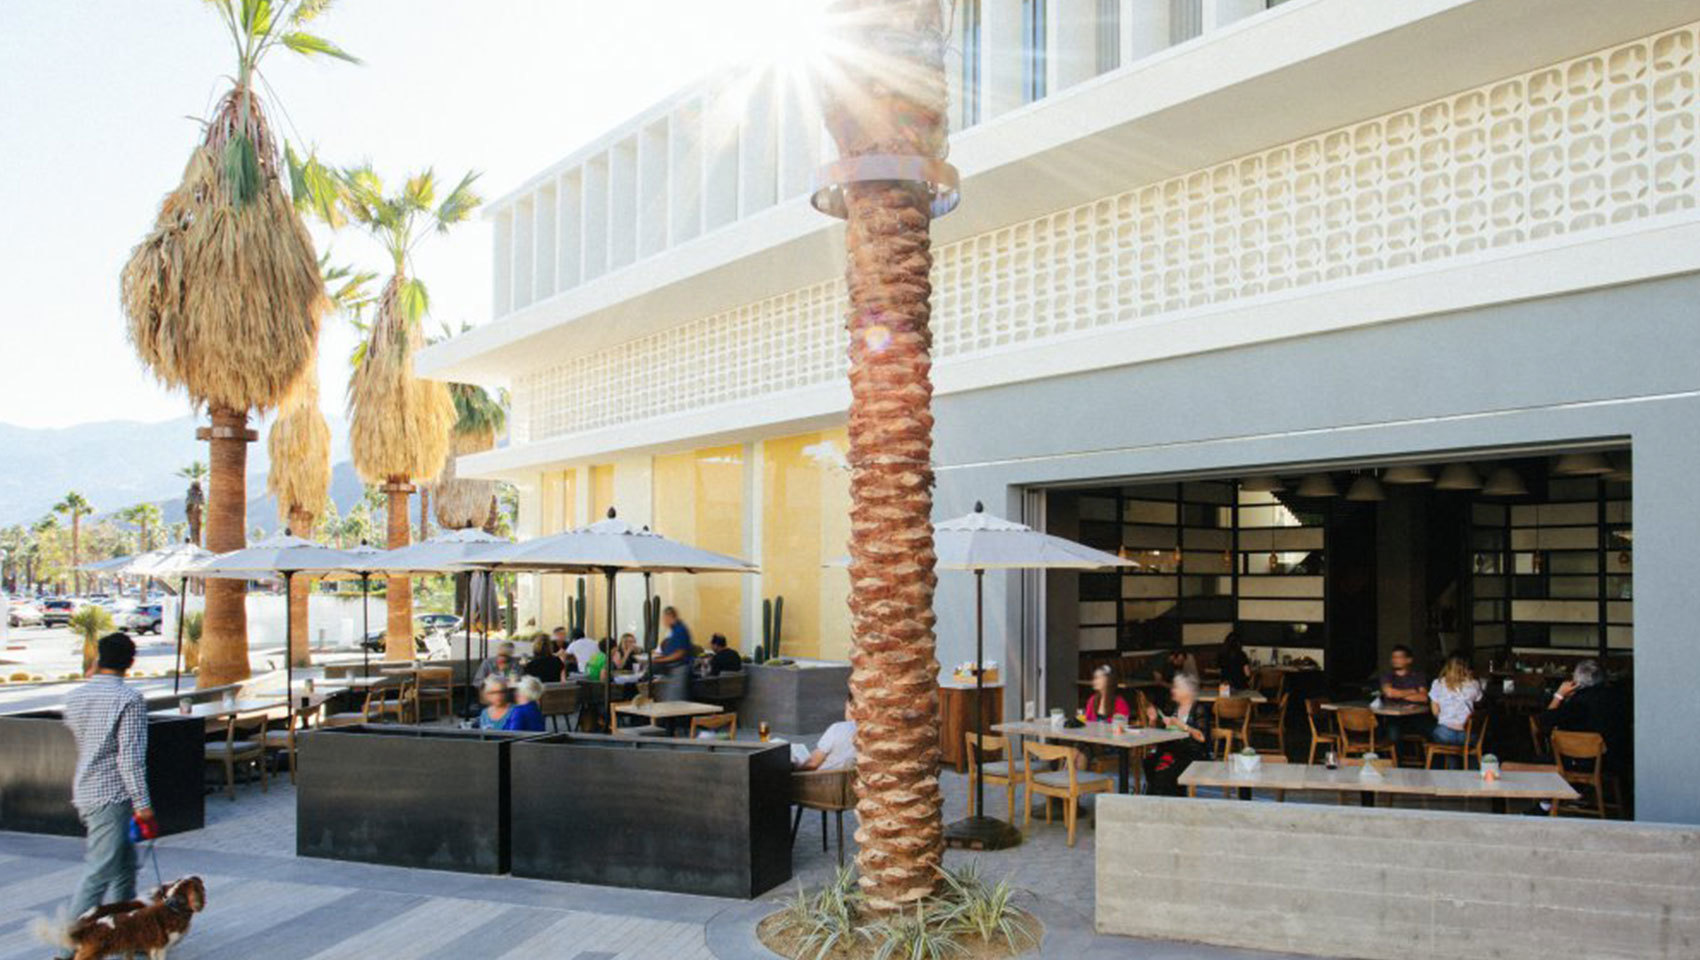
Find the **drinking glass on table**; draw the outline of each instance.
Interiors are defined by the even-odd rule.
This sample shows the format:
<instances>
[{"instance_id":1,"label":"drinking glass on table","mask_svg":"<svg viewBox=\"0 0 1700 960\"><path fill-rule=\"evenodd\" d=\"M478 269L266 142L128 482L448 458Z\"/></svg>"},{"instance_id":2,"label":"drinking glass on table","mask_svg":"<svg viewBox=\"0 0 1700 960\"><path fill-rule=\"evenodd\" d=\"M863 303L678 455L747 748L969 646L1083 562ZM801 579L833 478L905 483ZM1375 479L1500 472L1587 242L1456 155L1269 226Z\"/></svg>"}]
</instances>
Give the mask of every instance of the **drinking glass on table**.
<instances>
[{"instance_id":1,"label":"drinking glass on table","mask_svg":"<svg viewBox=\"0 0 1700 960\"><path fill-rule=\"evenodd\" d=\"M769 742L771 733L769 723L765 720L758 722L758 734L760 742Z\"/></svg>"}]
</instances>

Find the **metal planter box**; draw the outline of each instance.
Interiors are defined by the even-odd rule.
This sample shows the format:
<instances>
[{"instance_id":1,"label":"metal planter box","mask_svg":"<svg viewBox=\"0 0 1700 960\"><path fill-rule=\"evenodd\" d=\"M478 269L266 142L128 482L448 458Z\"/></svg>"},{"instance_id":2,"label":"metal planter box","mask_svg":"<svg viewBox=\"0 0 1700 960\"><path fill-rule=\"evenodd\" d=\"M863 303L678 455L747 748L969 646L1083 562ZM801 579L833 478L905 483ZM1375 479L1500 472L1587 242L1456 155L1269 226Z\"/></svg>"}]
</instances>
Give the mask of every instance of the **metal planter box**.
<instances>
[{"instance_id":1,"label":"metal planter box","mask_svg":"<svg viewBox=\"0 0 1700 960\"><path fill-rule=\"evenodd\" d=\"M297 855L360 862L485 874L507 873L510 844L508 809L510 745L535 734L396 725L354 725L307 732L298 739L297 808Z\"/></svg>"},{"instance_id":2,"label":"metal planter box","mask_svg":"<svg viewBox=\"0 0 1700 960\"><path fill-rule=\"evenodd\" d=\"M71 800L77 760L76 743L59 710L38 710L0 716L0 830L75 836L85 833ZM204 824L204 793L202 782L204 759L204 720L149 717L147 775L149 793L163 835L200 829Z\"/></svg>"},{"instance_id":3,"label":"metal planter box","mask_svg":"<svg viewBox=\"0 0 1700 960\"><path fill-rule=\"evenodd\" d=\"M810 736L820 733L833 723L842 720L850 673L849 664L823 661L805 661L789 666L746 664L744 672L747 677L745 692L737 707L740 728L754 729L759 722L766 721L774 732L790 736Z\"/></svg>"},{"instance_id":4,"label":"metal planter box","mask_svg":"<svg viewBox=\"0 0 1700 960\"><path fill-rule=\"evenodd\" d=\"M561 734L530 739L512 746L512 871L515 876L725 897L754 898L792 877L788 814L789 750L783 745L702 740L616 737L587 734Z\"/></svg>"}]
</instances>

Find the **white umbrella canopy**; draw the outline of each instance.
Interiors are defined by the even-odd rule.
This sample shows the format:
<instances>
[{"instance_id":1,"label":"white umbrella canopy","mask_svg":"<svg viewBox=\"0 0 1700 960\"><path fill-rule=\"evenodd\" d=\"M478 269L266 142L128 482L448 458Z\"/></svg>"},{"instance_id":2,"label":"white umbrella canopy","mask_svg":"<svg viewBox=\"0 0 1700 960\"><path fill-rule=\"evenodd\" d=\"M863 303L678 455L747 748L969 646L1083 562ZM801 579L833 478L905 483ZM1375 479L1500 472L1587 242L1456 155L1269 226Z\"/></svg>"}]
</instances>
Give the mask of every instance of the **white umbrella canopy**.
<instances>
[{"instance_id":1,"label":"white umbrella canopy","mask_svg":"<svg viewBox=\"0 0 1700 960\"><path fill-rule=\"evenodd\" d=\"M177 578L209 561L217 555L192 543L185 542L157 549L133 557L118 571L126 575L166 579Z\"/></svg>"},{"instance_id":2,"label":"white umbrella canopy","mask_svg":"<svg viewBox=\"0 0 1700 960\"><path fill-rule=\"evenodd\" d=\"M1137 562L1035 530L1027 526L985 513L982 504L976 503L975 512L935 524L934 546L938 569L969 570L1072 569L1091 570L1117 566L1126 567L1138 566Z\"/></svg>"},{"instance_id":3,"label":"white umbrella canopy","mask_svg":"<svg viewBox=\"0 0 1700 960\"><path fill-rule=\"evenodd\" d=\"M342 573L351 570L349 554L288 534L277 534L242 549L214 556L197 566L185 571L185 575L196 578L259 579L271 578L286 574Z\"/></svg>"},{"instance_id":4,"label":"white umbrella canopy","mask_svg":"<svg viewBox=\"0 0 1700 960\"><path fill-rule=\"evenodd\" d=\"M91 562L79 565L76 569L82 572L99 573L122 573L121 568L128 564L134 558L130 556L121 556L100 561Z\"/></svg>"},{"instance_id":5,"label":"white umbrella canopy","mask_svg":"<svg viewBox=\"0 0 1700 960\"><path fill-rule=\"evenodd\" d=\"M513 541L473 528L446 532L417 543L387 551L375 551L362 569L374 573L407 573L424 574L465 572L470 564L500 548L514 546Z\"/></svg>"},{"instance_id":6,"label":"white umbrella canopy","mask_svg":"<svg viewBox=\"0 0 1700 960\"><path fill-rule=\"evenodd\" d=\"M643 528L638 528L612 515L604 520L559 534L494 548L476 559L465 561L463 566L495 571L579 573L583 574L615 572L658 573L758 572L758 567L747 561L680 543Z\"/></svg>"}]
</instances>

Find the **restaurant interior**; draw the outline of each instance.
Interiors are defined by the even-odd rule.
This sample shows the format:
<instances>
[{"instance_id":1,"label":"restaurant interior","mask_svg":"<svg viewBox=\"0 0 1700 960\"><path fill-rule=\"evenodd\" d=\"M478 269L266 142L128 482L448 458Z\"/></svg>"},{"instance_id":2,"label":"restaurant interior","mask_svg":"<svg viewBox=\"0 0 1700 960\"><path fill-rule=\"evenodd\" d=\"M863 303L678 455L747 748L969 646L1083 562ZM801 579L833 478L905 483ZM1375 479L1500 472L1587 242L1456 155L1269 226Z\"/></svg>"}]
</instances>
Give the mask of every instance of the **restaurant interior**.
<instances>
[{"instance_id":1,"label":"restaurant interior","mask_svg":"<svg viewBox=\"0 0 1700 960\"><path fill-rule=\"evenodd\" d=\"M1125 557L1137 565L1107 572L1052 571L1044 575L1045 692L1052 707L1077 704L1095 667L1113 662L1124 680L1149 680L1166 652L1179 645L1195 658L1206 686L1217 682L1214 657L1233 632L1257 665L1279 665L1292 691L1286 717L1288 751L1304 761L1305 698L1368 698L1395 645L1414 650L1417 666L1432 678L1452 652L1468 655L1486 690L1487 750L1513 761L1542 759L1543 744L1530 723L1578 661L1597 659L1623 697L1625 742L1632 742L1633 606L1632 460L1628 445L1618 444L1281 468L1277 471L1143 478L1048 488L1043 496L1046 530Z\"/></svg>"}]
</instances>

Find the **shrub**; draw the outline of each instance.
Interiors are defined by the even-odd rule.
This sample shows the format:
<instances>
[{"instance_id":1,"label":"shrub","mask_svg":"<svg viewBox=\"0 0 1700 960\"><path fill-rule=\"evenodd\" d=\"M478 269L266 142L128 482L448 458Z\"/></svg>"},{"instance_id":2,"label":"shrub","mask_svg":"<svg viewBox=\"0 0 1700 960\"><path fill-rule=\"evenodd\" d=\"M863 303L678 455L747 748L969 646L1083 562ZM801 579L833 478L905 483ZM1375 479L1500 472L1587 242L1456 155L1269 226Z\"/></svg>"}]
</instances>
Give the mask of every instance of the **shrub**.
<instances>
[{"instance_id":1,"label":"shrub","mask_svg":"<svg viewBox=\"0 0 1700 960\"><path fill-rule=\"evenodd\" d=\"M111 614L104 608L93 605L86 605L75 611L71 616L68 624L72 631L83 639L83 674L89 674L96 660L98 640L114 630L114 624Z\"/></svg>"}]
</instances>

